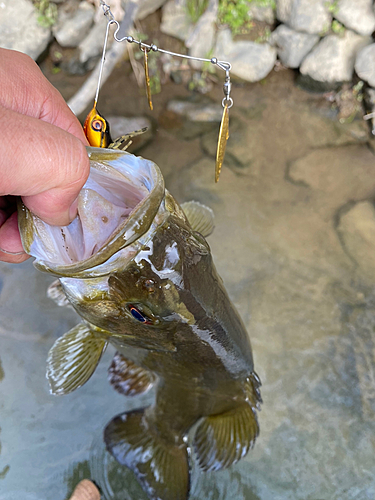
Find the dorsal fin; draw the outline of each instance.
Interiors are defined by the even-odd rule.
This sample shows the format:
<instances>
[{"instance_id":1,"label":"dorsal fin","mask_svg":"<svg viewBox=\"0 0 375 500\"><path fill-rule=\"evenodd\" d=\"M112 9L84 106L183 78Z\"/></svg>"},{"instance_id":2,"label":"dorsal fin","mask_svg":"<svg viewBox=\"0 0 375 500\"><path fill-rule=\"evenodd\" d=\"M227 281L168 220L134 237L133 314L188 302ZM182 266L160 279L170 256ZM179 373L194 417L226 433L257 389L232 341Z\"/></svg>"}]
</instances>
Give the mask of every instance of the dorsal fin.
<instances>
[{"instance_id":1,"label":"dorsal fin","mask_svg":"<svg viewBox=\"0 0 375 500\"><path fill-rule=\"evenodd\" d=\"M128 396L138 395L147 391L151 388L155 380L154 374L138 366L118 352L116 352L109 369L109 380L112 386L121 394Z\"/></svg>"},{"instance_id":2,"label":"dorsal fin","mask_svg":"<svg viewBox=\"0 0 375 500\"><path fill-rule=\"evenodd\" d=\"M255 413L247 402L234 409L224 413L207 417L199 424L194 437L194 445L200 467L205 471L211 471L223 469L235 463L245 456L254 443L259 431L258 425Z\"/></svg>"},{"instance_id":3,"label":"dorsal fin","mask_svg":"<svg viewBox=\"0 0 375 500\"><path fill-rule=\"evenodd\" d=\"M211 234L214 228L214 214L212 209L196 201L190 201L182 204L181 206L193 230L199 232L205 237Z\"/></svg>"},{"instance_id":4,"label":"dorsal fin","mask_svg":"<svg viewBox=\"0 0 375 500\"><path fill-rule=\"evenodd\" d=\"M144 133L148 130L148 127L143 127L143 128L132 132L121 136L116 139L107 146L108 149L117 149L125 151L132 143L131 137L132 138L139 135L140 135Z\"/></svg>"},{"instance_id":5,"label":"dorsal fin","mask_svg":"<svg viewBox=\"0 0 375 500\"><path fill-rule=\"evenodd\" d=\"M47 292L47 297L54 301L57 305L62 307L67 306L73 307L67 298L59 279L57 279L48 287Z\"/></svg>"}]
</instances>

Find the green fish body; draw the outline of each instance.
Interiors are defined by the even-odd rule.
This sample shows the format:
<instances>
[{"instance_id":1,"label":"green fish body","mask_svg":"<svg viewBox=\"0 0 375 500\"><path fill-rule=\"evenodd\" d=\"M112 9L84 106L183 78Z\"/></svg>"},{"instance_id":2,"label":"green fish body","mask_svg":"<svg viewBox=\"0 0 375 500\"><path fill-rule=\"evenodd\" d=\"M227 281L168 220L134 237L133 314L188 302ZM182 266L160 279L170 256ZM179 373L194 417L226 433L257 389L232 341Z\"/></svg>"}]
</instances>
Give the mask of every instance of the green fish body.
<instances>
[{"instance_id":1,"label":"green fish body","mask_svg":"<svg viewBox=\"0 0 375 500\"><path fill-rule=\"evenodd\" d=\"M59 281L51 286L50 293L59 304L71 304L84 321L57 340L50 352L47 363L47 376L53 394L66 394L83 385L93 373L107 344L112 344L118 349L109 371L111 384L124 395L135 395L155 387L155 400L151 406L119 415L109 422L104 432L105 445L118 461L132 470L151 500L187 500L189 493L189 450L187 435L191 427L198 423L192 443L200 466L205 472L229 467L247 454L258 434L256 411L260 405L259 379L254 371L251 348L247 332L216 271L205 236L212 230L212 215L209 209L193 201L180 207L165 189L163 178L157 166L152 162L125 152L88 148L91 165L90 176L79 197L78 216L68 227L50 227L19 204L19 227L25 251L36 258L35 267L58 277Z\"/></svg>"}]
</instances>

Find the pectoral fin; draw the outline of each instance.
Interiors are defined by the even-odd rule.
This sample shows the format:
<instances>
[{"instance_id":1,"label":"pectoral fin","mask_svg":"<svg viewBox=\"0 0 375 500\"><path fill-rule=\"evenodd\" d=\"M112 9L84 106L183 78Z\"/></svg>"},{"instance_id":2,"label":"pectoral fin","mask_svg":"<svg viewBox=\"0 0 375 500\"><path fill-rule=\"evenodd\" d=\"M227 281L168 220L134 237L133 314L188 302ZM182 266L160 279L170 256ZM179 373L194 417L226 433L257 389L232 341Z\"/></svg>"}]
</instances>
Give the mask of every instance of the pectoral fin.
<instances>
[{"instance_id":1,"label":"pectoral fin","mask_svg":"<svg viewBox=\"0 0 375 500\"><path fill-rule=\"evenodd\" d=\"M149 428L145 419L143 410L138 410L127 413L123 413L114 418L106 427L104 433L104 439L108 450L120 464L124 465L131 469L150 500L187 500L190 486L187 448L183 441L179 446L173 442L164 441L158 434Z\"/></svg>"},{"instance_id":2,"label":"pectoral fin","mask_svg":"<svg viewBox=\"0 0 375 500\"><path fill-rule=\"evenodd\" d=\"M49 382L51 394L60 395L68 394L86 383L94 372L103 352L107 344L106 340L101 339L98 334L93 332L88 325L81 323L61 337L55 342L49 353L47 360L47 378Z\"/></svg>"},{"instance_id":3,"label":"pectoral fin","mask_svg":"<svg viewBox=\"0 0 375 500\"><path fill-rule=\"evenodd\" d=\"M214 214L212 209L198 202L194 201L190 201L182 204L181 206L193 230L199 232L205 237L211 234L214 228Z\"/></svg>"},{"instance_id":4,"label":"pectoral fin","mask_svg":"<svg viewBox=\"0 0 375 500\"><path fill-rule=\"evenodd\" d=\"M147 392L152 386L155 380L154 374L138 366L130 360L127 359L118 352L116 352L109 369L109 380L114 389L126 396L132 396Z\"/></svg>"},{"instance_id":5,"label":"pectoral fin","mask_svg":"<svg viewBox=\"0 0 375 500\"><path fill-rule=\"evenodd\" d=\"M253 445L259 432L256 416L249 404L243 403L242 405L225 413L204 418L197 428L194 439L194 446L197 454L200 467L205 471L213 471L228 467L238 461L247 454L249 450Z\"/></svg>"},{"instance_id":6,"label":"pectoral fin","mask_svg":"<svg viewBox=\"0 0 375 500\"><path fill-rule=\"evenodd\" d=\"M59 279L57 279L48 287L47 292L47 297L51 299L59 306L68 306L72 307L71 303L69 302L61 284Z\"/></svg>"}]
</instances>

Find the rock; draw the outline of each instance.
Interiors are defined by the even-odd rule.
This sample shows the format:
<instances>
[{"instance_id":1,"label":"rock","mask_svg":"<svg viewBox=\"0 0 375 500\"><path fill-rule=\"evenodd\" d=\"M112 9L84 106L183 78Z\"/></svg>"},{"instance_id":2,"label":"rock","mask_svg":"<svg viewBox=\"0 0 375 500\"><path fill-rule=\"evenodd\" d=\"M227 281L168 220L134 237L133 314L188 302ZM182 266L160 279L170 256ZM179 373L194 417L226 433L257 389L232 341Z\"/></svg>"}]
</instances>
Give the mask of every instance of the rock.
<instances>
[{"instance_id":1,"label":"rock","mask_svg":"<svg viewBox=\"0 0 375 500\"><path fill-rule=\"evenodd\" d=\"M161 7L162 7L166 0L138 0L139 4L140 4L137 12L136 17L137 20L141 20L145 18L149 15L153 13Z\"/></svg>"},{"instance_id":2,"label":"rock","mask_svg":"<svg viewBox=\"0 0 375 500\"><path fill-rule=\"evenodd\" d=\"M311 34L320 34L326 30L330 26L332 18L331 14L329 12L326 0L294 0L290 14L290 18L287 22L291 27L299 31L304 31Z\"/></svg>"},{"instance_id":3,"label":"rock","mask_svg":"<svg viewBox=\"0 0 375 500\"><path fill-rule=\"evenodd\" d=\"M372 34L375 29L375 14L373 8L373 0L339 0L337 7L337 11L334 12L334 17L348 28L353 30L362 35L368 36Z\"/></svg>"},{"instance_id":4,"label":"rock","mask_svg":"<svg viewBox=\"0 0 375 500\"><path fill-rule=\"evenodd\" d=\"M272 33L269 41L271 45L276 46L278 56L283 65L290 68L298 68L304 58L311 50L318 41L320 36L311 34L297 32L285 25L279 25Z\"/></svg>"},{"instance_id":5,"label":"rock","mask_svg":"<svg viewBox=\"0 0 375 500\"><path fill-rule=\"evenodd\" d=\"M297 184L308 186L321 201L321 209L324 210L324 205L330 207L334 203L334 209L350 200L358 200L372 196L375 188L375 165L373 153L362 145L350 145L348 146L323 148L314 150L293 162L290 166L288 175L291 180Z\"/></svg>"},{"instance_id":6,"label":"rock","mask_svg":"<svg viewBox=\"0 0 375 500\"><path fill-rule=\"evenodd\" d=\"M263 22L273 25L275 21L275 11L271 5L259 5L255 3L251 3L248 12L252 19Z\"/></svg>"},{"instance_id":7,"label":"rock","mask_svg":"<svg viewBox=\"0 0 375 500\"><path fill-rule=\"evenodd\" d=\"M332 17L329 11L326 0L277 0L276 8L277 18L291 27L298 31L303 31L312 34L320 34L326 30L327 30L331 23Z\"/></svg>"},{"instance_id":8,"label":"rock","mask_svg":"<svg viewBox=\"0 0 375 500\"><path fill-rule=\"evenodd\" d=\"M357 54L355 64L355 68L356 72L360 78L366 81L370 86L375 87L375 43L366 46L359 50Z\"/></svg>"},{"instance_id":9,"label":"rock","mask_svg":"<svg viewBox=\"0 0 375 500\"><path fill-rule=\"evenodd\" d=\"M289 20L292 7L293 3L294 0L276 0L276 18L282 22L287 23Z\"/></svg>"},{"instance_id":10,"label":"rock","mask_svg":"<svg viewBox=\"0 0 375 500\"><path fill-rule=\"evenodd\" d=\"M216 47L214 53L219 59L230 61L232 65L232 73L246 81L253 82L261 80L266 77L273 68L277 55L276 49L267 43L261 44L249 41L241 41L233 42L230 30L219 30Z\"/></svg>"},{"instance_id":11,"label":"rock","mask_svg":"<svg viewBox=\"0 0 375 500\"><path fill-rule=\"evenodd\" d=\"M362 48L370 43L369 37L363 37L347 29L343 36L334 35L329 35L321 40L311 53L306 56L300 68L301 73L309 76L315 80L323 82L340 82L352 80L355 58L358 51Z\"/></svg>"},{"instance_id":12,"label":"rock","mask_svg":"<svg viewBox=\"0 0 375 500\"><path fill-rule=\"evenodd\" d=\"M200 94L196 94L186 99L174 99L168 102L166 110L161 116L159 122L163 128L167 129L178 137L187 140L191 140L204 135L214 130L216 135L216 130L220 124L223 109L219 103L214 103L206 97Z\"/></svg>"},{"instance_id":13,"label":"rock","mask_svg":"<svg viewBox=\"0 0 375 500\"><path fill-rule=\"evenodd\" d=\"M132 138L132 143L128 150L133 152L138 151L142 147L149 143L153 136L153 129L151 121L146 117L142 116L136 117L108 116L107 119L110 126L110 130L112 138L115 139L122 135L124 135L141 129L147 127L148 130L144 133Z\"/></svg>"},{"instance_id":14,"label":"rock","mask_svg":"<svg viewBox=\"0 0 375 500\"><path fill-rule=\"evenodd\" d=\"M167 103L167 110L179 115L190 121L197 122L215 122L220 123L222 116L223 109L221 105L217 103L205 102L204 103L198 102L193 102L190 100L173 99Z\"/></svg>"},{"instance_id":15,"label":"rock","mask_svg":"<svg viewBox=\"0 0 375 500\"><path fill-rule=\"evenodd\" d=\"M95 11L93 6L86 2L81 2L78 8L71 17L69 17L53 29L54 36L59 44L63 47L77 47L87 34L93 22Z\"/></svg>"},{"instance_id":16,"label":"rock","mask_svg":"<svg viewBox=\"0 0 375 500\"><path fill-rule=\"evenodd\" d=\"M339 223L337 229L341 239L344 249L356 263L361 271L373 281L375 278L375 208L373 203L369 201L365 201L356 204L340 217Z\"/></svg>"},{"instance_id":17,"label":"rock","mask_svg":"<svg viewBox=\"0 0 375 500\"><path fill-rule=\"evenodd\" d=\"M189 36L185 43L186 47L189 49L189 53L192 57L209 58L214 44L214 40L216 32L216 27L218 7L218 0L210 0L208 5L205 11L197 22L192 32ZM190 64L196 69L200 69L203 63L198 61L190 61Z\"/></svg>"},{"instance_id":18,"label":"rock","mask_svg":"<svg viewBox=\"0 0 375 500\"><path fill-rule=\"evenodd\" d=\"M36 60L41 53L46 49L51 39L51 29L43 27L38 23L38 14L32 3L28 0L0 0L0 46L4 48L16 50L24 53Z\"/></svg>"},{"instance_id":19,"label":"rock","mask_svg":"<svg viewBox=\"0 0 375 500\"><path fill-rule=\"evenodd\" d=\"M174 0L170 0L162 7L162 20L160 25L160 29L162 33L175 37L181 40L185 41L193 30L194 29L194 25L187 13L186 5L186 1L177 2Z\"/></svg>"},{"instance_id":20,"label":"rock","mask_svg":"<svg viewBox=\"0 0 375 500\"><path fill-rule=\"evenodd\" d=\"M79 59L80 63L85 64L89 61L98 57L102 54L103 45L107 26L107 21L105 17L101 16L95 24L93 25L88 34L80 43L78 47ZM108 44L109 45L112 37L109 37Z\"/></svg>"}]
</instances>

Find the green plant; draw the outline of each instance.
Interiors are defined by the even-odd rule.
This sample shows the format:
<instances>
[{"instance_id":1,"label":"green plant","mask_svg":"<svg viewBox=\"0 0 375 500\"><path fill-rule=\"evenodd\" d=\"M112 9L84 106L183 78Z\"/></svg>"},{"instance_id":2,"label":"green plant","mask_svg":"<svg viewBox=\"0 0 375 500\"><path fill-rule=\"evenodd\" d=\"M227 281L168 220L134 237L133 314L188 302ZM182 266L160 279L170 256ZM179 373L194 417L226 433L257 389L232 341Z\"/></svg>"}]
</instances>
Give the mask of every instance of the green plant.
<instances>
[{"instance_id":1,"label":"green plant","mask_svg":"<svg viewBox=\"0 0 375 500\"><path fill-rule=\"evenodd\" d=\"M345 31L345 27L340 23L336 20L333 20L331 25L331 29L333 33L340 35L342 35Z\"/></svg>"},{"instance_id":2,"label":"green plant","mask_svg":"<svg viewBox=\"0 0 375 500\"><path fill-rule=\"evenodd\" d=\"M38 12L37 22L40 26L48 28L55 24L57 20L58 13L56 4L50 2L50 0L34 0L34 4Z\"/></svg>"},{"instance_id":3,"label":"green plant","mask_svg":"<svg viewBox=\"0 0 375 500\"><path fill-rule=\"evenodd\" d=\"M333 14L333 15L337 14L339 9L338 2L340 0L334 0L330 2L329 1L325 3L325 5L329 12Z\"/></svg>"},{"instance_id":4,"label":"green plant","mask_svg":"<svg viewBox=\"0 0 375 500\"><path fill-rule=\"evenodd\" d=\"M219 7L219 21L223 24L227 24L230 28L233 34L238 34L251 27L251 17L249 13L250 1L248 0L221 0Z\"/></svg>"},{"instance_id":5,"label":"green plant","mask_svg":"<svg viewBox=\"0 0 375 500\"><path fill-rule=\"evenodd\" d=\"M208 5L208 0L187 0L186 3L186 9L189 16L193 23L196 23L201 16L205 11Z\"/></svg>"}]
</instances>

